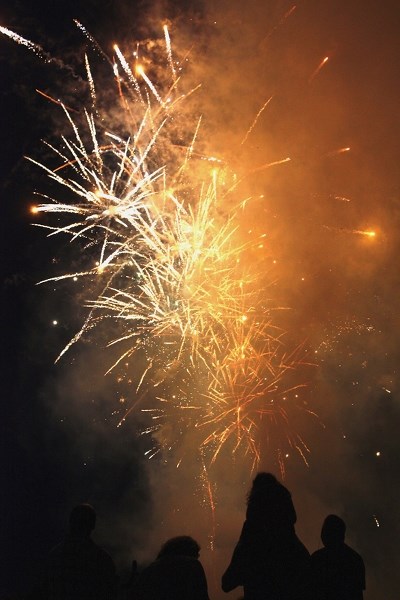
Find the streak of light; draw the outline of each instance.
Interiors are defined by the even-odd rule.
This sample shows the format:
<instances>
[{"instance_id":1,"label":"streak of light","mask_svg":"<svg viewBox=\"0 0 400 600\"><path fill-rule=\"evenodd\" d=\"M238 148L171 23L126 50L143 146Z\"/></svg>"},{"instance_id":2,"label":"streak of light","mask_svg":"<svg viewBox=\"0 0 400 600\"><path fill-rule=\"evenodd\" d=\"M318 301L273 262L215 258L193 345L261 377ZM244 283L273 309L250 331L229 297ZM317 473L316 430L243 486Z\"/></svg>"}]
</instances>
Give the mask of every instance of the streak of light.
<instances>
[{"instance_id":1,"label":"streak of light","mask_svg":"<svg viewBox=\"0 0 400 600\"><path fill-rule=\"evenodd\" d=\"M325 56L321 61L317 67L311 75L308 81L310 82L313 80L328 61L329 60L329 56Z\"/></svg>"},{"instance_id":2,"label":"streak of light","mask_svg":"<svg viewBox=\"0 0 400 600\"><path fill-rule=\"evenodd\" d=\"M275 25L263 40L263 42L267 41L276 30L281 26L282 26L285 21L293 14L297 7L298 6L294 4L285 12L283 16L279 21L277 25Z\"/></svg>"},{"instance_id":3,"label":"streak of light","mask_svg":"<svg viewBox=\"0 0 400 600\"><path fill-rule=\"evenodd\" d=\"M73 108L64 105L62 101L54 98L42 91L38 89L35 89L36 92L51 102L57 105L62 106L66 106L65 107L68 111L77 113L80 112Z\"/></svg>"},{"instance_id":4,"label":"streak of light","mask_svg":"<svg viewBox=\"0 0 400 600\"><path fill-rule=\"evenodd\" d=\"M349 147L344 147L328 152L330 153L325 154L326 157L328 157L337 155L345 153L350 152L351 148Z\"/></svg>"},{"instance_id":5,"label":"streak of light","mask_svg":"<svg viewBox=\"0 0 400 600\"><path fill-rule=\"evenodd\" d=\"M259 118L262 113L271 101L273 97L271 96L263 105L258 112L252 123L241 142L241 146L242 145L246 142L248 137L256 125Z\"/></svg>"},{"instance_id":6,"label":"streak of light","mask_svg":"<svg viewBox=\"0 0 400 600\"><path fill-rule=\"evenodd\" d=\"M372 230L349 229L343 228L331 227L331 226L324 225L324 229L325 228L332 231L336 231L340 233L343 233L363 236L372 239L376 238L377 234L376 231Z\"/></svg>"},{"instance_id":7,"label":"streak of light","mask_svg":"<svg viewBox=\"0 0 400 600\"><path fill-rule=\"evenodd\" d=\"M250 171L250 173L254 173L260 171L265 170L274 166L275 166L287 163L291 161L291 157L286 157L286 158L267 163L264 164L257 167L256 167Z\"/></svg>"}]
</instances>

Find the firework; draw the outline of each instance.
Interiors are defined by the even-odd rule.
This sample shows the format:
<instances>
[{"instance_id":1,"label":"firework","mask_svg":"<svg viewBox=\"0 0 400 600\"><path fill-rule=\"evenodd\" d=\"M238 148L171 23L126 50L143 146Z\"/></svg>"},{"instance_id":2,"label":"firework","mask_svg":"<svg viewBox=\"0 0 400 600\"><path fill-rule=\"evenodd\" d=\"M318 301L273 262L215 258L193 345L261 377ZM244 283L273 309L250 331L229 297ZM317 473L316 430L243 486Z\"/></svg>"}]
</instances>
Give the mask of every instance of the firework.
<instances>
[{"instance_id":1,"label":"firework","mask_svg":"<svg viewBox=\"0 0 400 600\"><path fill-rule=\"evenodd\" d=\"M127 56L115 45L115 55L110 63L121 114L118 129L106 129L98 100L99 96L87 56L84 61L93 109L75 117L71 109L46 94L47 99L61 105L72 134L63 136L59 147L47 144L60 163L54 169L30 157L65 194L65 202L45 195L32 212L57 213L63 217L62 225L38 225L49 230L49 236L66 235L82 249L84 270L60 275L50 280L85 278L97 279L96 291L84 302L90 311L82 327L61 352L60 357L92 328L111 320L116 332L107 344L124 348L110 369L134 355L143 368L136 376L136 397L121 420L120 425L133 410L141 410L152 418L145 430L156 443L149 455L178 446L176 431L189 430L199 436L198 448L214 462L224 447L249 454L255 467L261 458L261 439L273 428L280 429L279 457L285 444L296 449L303 455L307 448L299 436L291 432L286 394L297 386L286 384L286 377L301 360L299 353L284 355L280 331L274 326L261 278L251 259L260 245L260 239L245 239L240 229L240 212L249 200L238 197L238 179L220 159L194 151L202 119L182 107L199 86L180 91L183 63L173 57L168 27L164 26L164 58L162 75L156 85L146 71L154 70L145 44ZM5 30L6 35L44 57L46 53L38 46ZM243 144L271 99L265 102L242 141ZM290 160L290 158L253 168L252 173ZM173 434L168 434L167 422L179 423ZM94 45L95 42L79 22L78 26Z\"/></svg>"}]
</instances>

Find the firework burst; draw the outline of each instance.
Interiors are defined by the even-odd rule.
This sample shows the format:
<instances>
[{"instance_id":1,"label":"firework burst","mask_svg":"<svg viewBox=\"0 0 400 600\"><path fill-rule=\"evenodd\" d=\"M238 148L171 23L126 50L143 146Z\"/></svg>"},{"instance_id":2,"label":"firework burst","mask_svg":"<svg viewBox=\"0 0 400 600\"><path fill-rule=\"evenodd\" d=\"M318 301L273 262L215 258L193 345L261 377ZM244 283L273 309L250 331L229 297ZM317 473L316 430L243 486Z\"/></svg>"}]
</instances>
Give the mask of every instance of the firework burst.
<instances>
[{"instance_id":1,"label":"firework burst","mask_svg":"<svg viewBox=\"0 0 400 600\"><path fill-rule=\"evenodd\" d=\"M118 333L109 338L109 346L120 344L124 348L110 369L131 356L141 357L143 368L136 378L136 397L120 423L136 408L151 415L151 424L143 429L157 442L150 454L176 446L176 432L197 432L202 457L207 454L212 464L225 446L233 452L244 449L256 467L261 457L262 439L275 427L283 434L278 450L282 467L282 445L295 446L304 457L305 443L291 431L286 396L293 387L286 382L287 373L293 371L301 360L298 351L286 356L281 341L281 332L274 326L263 283L252 257L261 240L242 236L240 212L250 199L239 198L238 179L221 160L194 151L199 135L201 119L182 107L199 86L181 92L183 61L174 59L168 28L164 26L164 41L140 46L127 56L116 46L110 63L121 113L119 133L106 129L89 60L84 56L92 107L74 120L71 110L60 102L72 134L62 137L59 147L47 144L59 162L55 169L31 158L66 195L65 202L45 195L33 211L62 215L62 225L38 225L49 230L49 236L64 234L80 245L86 269L53 277L52 281L77 277L96 278L102 290L86 300L89 313L82 327L62 351L60 357L90 329L106 321L115 323ZM153 84L151 55L159 56L160 45L164 47L163 75ZM44 50L3 28L2 32L43 57ZM167 434L166 422L179 423L172 436ZM80 23L76 23L93 45L97 44Z\"/></svg>"}]
</instances>

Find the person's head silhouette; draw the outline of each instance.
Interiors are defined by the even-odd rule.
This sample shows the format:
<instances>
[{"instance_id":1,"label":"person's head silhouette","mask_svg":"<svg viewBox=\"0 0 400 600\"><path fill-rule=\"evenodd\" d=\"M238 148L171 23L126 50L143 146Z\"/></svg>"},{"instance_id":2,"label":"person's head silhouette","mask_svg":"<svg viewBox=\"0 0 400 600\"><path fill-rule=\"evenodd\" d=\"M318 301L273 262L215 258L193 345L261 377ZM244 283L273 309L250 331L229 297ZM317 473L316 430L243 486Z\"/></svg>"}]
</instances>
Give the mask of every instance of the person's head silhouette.
<instances>
[{"instance_id":1,"label":"person's head silhouette","mask_svg":"<svg viewBox=\"0 0 400 600\"><path fill-rule=\"evenodd\" d=\"M345 539L346 526L344 521L339 516L331 514L326 517L323 524L321 532L321 539L325 547L335 547L339 546L343 544Z\"/></svg>"},{"instance_id":2,"label":"person's head silhouette","mask_svg":"<svg viewBox=\"0 0 400 600\"><path fill-rule=\"evenodd\" d=\"M253 489L265 490L266 491L272 488L274 488L280 485L277 479L273 474L266 472L261 472L256 475L253 481Z\"/></svg>"},{"instance_id":3,"label":"person's head silhouette","mask_svg":"<svg viewBox=\"0 0 400 600\"><path fill-rule=\"evenodd\" d=\"M166 541L161 548L158 554L157 558L162 558L168 556L183 556L195 558L199 558L200 548L198 543L192 537L188 536L177 536Z\"/></svg>"},{"instance_id":4,"label":"person's head silhouette","mask_svg":"<svg viewBox=\"0 0 400 600\"><path fill-rule=\"evenodd\" d=\"M252 485L247 498L249 504L254 500L256 501L270 498L272 493L273 494L280 491L279 490L283 488L276 478L272 473L261 472L257 474L252 483Z\"/></svg>"},{"instance_id":5,"label":"person's head silhouette","mask_svg":"<svg viewBox=\"0 0 400 600\"><path fill-rule=\"evenodd\" d=\"M96 522L96 513L93 507L89 504L81 504L74 507L71 511L69 520L70 528L70 532L73 536L80 537L89 537L94 529Z\"/></svg>"}]
</instances>

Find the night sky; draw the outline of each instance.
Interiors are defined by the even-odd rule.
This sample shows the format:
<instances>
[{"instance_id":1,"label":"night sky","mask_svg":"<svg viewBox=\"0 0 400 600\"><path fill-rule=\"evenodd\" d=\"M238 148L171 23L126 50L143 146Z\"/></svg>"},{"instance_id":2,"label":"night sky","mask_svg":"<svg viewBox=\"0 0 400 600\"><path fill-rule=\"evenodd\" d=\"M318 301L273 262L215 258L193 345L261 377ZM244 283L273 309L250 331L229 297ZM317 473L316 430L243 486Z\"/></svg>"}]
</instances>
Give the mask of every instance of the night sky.
<instances>
[{"instance_id":1,"label":"night sky","mask_svg":"<svg viewBox=\"0 0 400 600\"><path fill-rule=\"evenodd\" d=\"M70 283L35 285L42 279L81 269L82 258L67 238L47 238L45 230L31 226L35 191L58 195L43 173L23 157L28 156L52 163L41 139L57 143L66 126L60 107L36 92L36 88L64 101L78 116L89 100L83 65L84 50L102 66L101 56L72 21L77 17L110 57L114 41L126 50L131 42L160 35L162 19L169 19L173 49L190 50L190 80L203 83L196 106L204 114L200 142L203 151L222 158L234 171L246 174L246 193L260 199L243 213L241 226L266 234L265 274L273 304L286 308L273 314L288 352L302 343L308 366L300 367L295 377L306 384L301 393L304 410L290 413L291 425L306 442L305 461L292 449L285 463L285 483L291 491L298 515L297 532L311 552L320 547L319 530L326 514L337 513L347 522L349 544L362 554L367 567L367 600L397 600L400 587L399 520L399 379L400 123L399 116L400 10L396 2L299 1L296 5L282 0L160 3L105 1L70 2L37 0L34 5L22 0L0 10L0 24L41 46L52 60L47 61L3 35L0 39L1 230L2 342L1 497L3 568L0 597L26 593L48 551L64 536L69 509L77 502L92 502L99 514L95 538L112 553L123 579L131 559L150 560L166 537L188 532L200 541L212 599L223 598L217 584L239 533L251 477L247 460L219 460L210 471L216 498L214 550L208 549L212 526L198 459L189 455L181 469L176 469L173 457L144 458L150 443L137 433L139 416L132 412L123 427L116 427L121 414L118 398L133 396L126 379L121 383L104 375L114 357L106 348L106 332L93 332L55 364L56 357L81 326L85 316L85 285ZM280 474L273 452L266 452L259 467ZM272 96L244 145L240 145L260 108ZM111 105L109 119L118 128L118 111ZM290 157L291 161L263 169L257 168ZM104 86L114 84L110 75Z\"/></svg>"}]
</instances>

